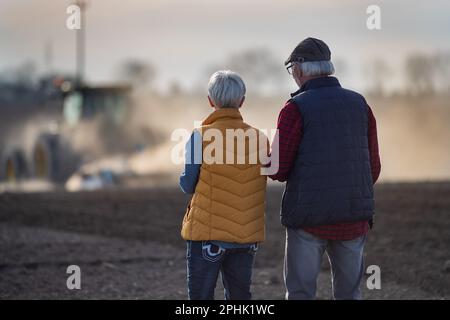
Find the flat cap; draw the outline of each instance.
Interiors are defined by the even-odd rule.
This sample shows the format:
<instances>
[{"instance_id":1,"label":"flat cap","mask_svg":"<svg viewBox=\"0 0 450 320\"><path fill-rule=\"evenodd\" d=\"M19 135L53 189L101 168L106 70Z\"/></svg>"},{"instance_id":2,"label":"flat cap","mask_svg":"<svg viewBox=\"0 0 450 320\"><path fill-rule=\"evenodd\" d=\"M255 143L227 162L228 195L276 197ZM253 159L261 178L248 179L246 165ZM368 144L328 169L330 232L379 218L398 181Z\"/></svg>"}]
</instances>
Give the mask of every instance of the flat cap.
<instances>
[{"instance_id":1,"label":"flat cap","mask_svg":"<svg viewBox=\"0 0 450 320\"><path fill-rule=\"evenodd\" d=\"M309 37L302 41L298 44L285 62L285 66L286 65L292 62L297 62L320 61L329 61L331 58L331 53L329 48L326 43L319 39Z\"/></svg>"}]
</instances>

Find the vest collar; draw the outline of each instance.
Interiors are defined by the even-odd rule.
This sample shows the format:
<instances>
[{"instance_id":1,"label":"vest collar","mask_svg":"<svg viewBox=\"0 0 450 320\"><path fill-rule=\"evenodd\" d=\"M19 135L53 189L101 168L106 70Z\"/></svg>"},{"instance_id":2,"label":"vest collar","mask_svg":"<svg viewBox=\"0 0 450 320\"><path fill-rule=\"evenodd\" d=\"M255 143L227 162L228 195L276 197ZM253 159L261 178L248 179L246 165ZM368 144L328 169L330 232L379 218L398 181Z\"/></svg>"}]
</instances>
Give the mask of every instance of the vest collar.
<instances>
[{"instance_id":1,"label":"vest collar","mask_svg":"<svg viewBox=\"0 0 450 320\"><path fill-rule=\"evenodd\" d=\"M227 120L234 119L243 120L243 119L238 108L222 108L212 112L207 118L203 120L202 125L207 125L215 122L218 120Z\"/></svg>"},{"instance_id":2,"label":"vest collar","mask_svg":"<svg viewBox=\"0 0 450 320\"><path fill-rule=\"evenodd\" d=\"M328 76L323 76L325 77L320 77L311 79L304 83L300 88L300 89L290 95L293 97L303 92L308 90L321 88L324 87L340 87L340 83L336 77Z\"/></svg>"}]
</instances>

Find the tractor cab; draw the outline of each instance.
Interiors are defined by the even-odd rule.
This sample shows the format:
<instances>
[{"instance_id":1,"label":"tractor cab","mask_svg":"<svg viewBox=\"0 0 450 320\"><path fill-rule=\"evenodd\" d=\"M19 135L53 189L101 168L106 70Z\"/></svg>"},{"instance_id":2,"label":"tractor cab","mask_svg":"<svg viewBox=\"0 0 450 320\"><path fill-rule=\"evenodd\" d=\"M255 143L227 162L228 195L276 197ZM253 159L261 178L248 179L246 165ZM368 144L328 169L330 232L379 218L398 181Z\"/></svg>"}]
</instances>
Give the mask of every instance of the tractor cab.
<instances>
[{"instance_id":1,"label":"tractor cab","mask_svg":"<svg viewBox=\"0 0 450 320\"><path fill-rule=\"evenodd\" d=\"M65 122L71 126L74 126L81 121L94 118L101 115L107 120L114 124L118 125L124 122L127 110L127 105L129 105L129 95L130 87L126 86L116 86L94 87L83 86L66 92L63 99L63 117Z\"/></svg>"},{"instance_id":2,"label":"tractor cab","mask_svg":"<svg viewBox=\"0 0 450 320\"><path fill-rule=\"evenodd\" d=\"M82 122L100 118L102 119L102 123L107 122L111 129L120 127L125 124L126 117L130 103L129 93L131 88L127 86L107 86L99 87L83 86L70 89L70 85L64 84L61 85L62 97L62 113L62 118L63 126L70 130L57 130L57 132L42 132L37 139L32 154L33 170L35 177L53 181L62 182L78 169L82 156L81 150L74 150L70 142L71 134L82 129L80 125Z\"/></svg>"}]
</instances>

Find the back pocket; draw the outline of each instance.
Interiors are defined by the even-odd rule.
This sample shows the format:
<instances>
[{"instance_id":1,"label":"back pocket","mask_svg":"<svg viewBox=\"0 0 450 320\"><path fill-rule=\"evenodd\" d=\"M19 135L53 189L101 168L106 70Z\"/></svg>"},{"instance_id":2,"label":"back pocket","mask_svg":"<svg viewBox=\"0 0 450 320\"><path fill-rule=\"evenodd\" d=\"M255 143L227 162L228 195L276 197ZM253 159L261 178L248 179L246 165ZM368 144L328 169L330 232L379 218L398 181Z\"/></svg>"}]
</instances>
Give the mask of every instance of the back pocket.
<instances>
[{"instance_id":1,"label":"back pocket","mask_svg":"<svg viewBox=\"0 0 450 320\"><path fill-rule=\"evenodd\" d=\"M211 241L202 241L202 255L205 260L212 262L216 262L220 260L225 253L226 250L223 248L210 242Z\"/></svg>"}]
</instances>

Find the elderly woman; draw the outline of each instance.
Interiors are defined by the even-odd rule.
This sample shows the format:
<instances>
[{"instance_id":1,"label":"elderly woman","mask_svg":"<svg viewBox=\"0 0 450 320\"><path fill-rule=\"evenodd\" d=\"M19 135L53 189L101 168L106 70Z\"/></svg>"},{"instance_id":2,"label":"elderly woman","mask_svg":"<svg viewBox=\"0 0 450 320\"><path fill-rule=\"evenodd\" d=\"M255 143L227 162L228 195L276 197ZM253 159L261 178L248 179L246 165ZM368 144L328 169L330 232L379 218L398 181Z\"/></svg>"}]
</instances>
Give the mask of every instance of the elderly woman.
<instances>
[{"instance_id":1,"label":"elderly woman","mask_svg":"<svg viewBox=\"0 0 450 320\"><path fill-rule=\"evenodd\" d=\"M185 169L180 178L180 186L185 193L194 194L184 217L181 234L187 242L187 267L188 293L190 299L213 299L219 271L222 276L226 299L252 299L250 290L253 262L258 243L264 241L265 231L264 221L266 176L261 175L261 160L252 161L252 142L256 142L258 146L265 147L268 139L256 129L244 122L239 110L244 103L246 88L244 82L236 73L229 71L218 71L211 76L208 88L208 102L214 110L202 123L201 127L194 131L186 147L186 162ZM235 136L245 133L244 148L235 148L234 138L229 139L230 132ZM266 140L260 145L261 136Z\"/></svg>"}]
</instances>

